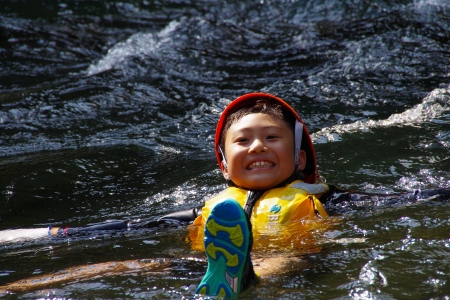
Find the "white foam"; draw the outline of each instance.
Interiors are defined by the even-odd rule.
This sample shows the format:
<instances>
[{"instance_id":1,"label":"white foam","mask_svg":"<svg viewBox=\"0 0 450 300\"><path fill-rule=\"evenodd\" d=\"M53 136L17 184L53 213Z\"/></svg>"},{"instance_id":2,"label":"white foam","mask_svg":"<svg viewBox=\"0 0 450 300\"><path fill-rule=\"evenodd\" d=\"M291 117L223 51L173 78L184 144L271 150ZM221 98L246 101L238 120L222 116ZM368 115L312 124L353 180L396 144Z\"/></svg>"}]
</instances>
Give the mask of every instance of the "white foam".
<instances>
[{"instance_id":1,"label":"white foam","mask_svg":"<svg viewBox=\"0 0 450 300\"><path fill-rule=\"evenodd\" d=\"M133 35L126 40L118 43L108 50L107 54L95 64L90 65L87 71L88 76L94 75L114 68L122 62L126 61L126 58L134 56L148 56L152 57L158 48L164 44L171 41L171 33L176 30L179 25L178 21L171 21L164 29L158 33L137 33Z\"/></svg>"},{"instance_id":2,"label":"white foam","mask_svg":"<svg viewBox=\"0 0 450 300\"><path fill-rule=\"evenodd\" d=\"M437 118L446 112L450 111L450 87L446 89L444 88L434 90L419 104L401 113L392 115L388 118L384 120L374 120L358 121L348 124L340 124L325 128L311 135L313 142L318 143L324 143L338 141L340 140L340 135L344 133L359 132L365 132L369 131L373 128L389 127L394 126L414 126Z\"/></svg>"},{"instance_id":3,"label":"white foam","mask_svg":"<svg viewBox=\"0 0 450 300\"><path fill-rule=\"evenodd\" d=\"M414 0L414 6L416 9L416 10L420 11L424 10L426 6L432 6L439 7L448 8L450 7L450 3L448 1L438 0Z\"/></svg>"}]
</instances>

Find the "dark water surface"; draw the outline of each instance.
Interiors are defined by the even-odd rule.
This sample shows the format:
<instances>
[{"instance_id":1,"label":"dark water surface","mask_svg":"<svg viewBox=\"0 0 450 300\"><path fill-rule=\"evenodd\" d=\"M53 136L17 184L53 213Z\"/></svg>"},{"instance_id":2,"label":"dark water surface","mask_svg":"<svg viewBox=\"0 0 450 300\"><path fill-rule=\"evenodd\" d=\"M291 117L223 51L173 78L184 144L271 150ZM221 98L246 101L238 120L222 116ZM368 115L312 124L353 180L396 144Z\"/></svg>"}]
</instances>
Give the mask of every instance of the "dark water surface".
<instances>
[{"instance_id":1,"label":"dark water surface","mask_svg":"<svg viewBox=\"0 0 450 300\"><path fill-rule=\"evenodd\" d=\"M398 194L425 187L450 187L450 2L446 0L378 1L359 0L277 1L123 1L3 0L0 5L0 230L67 224L75 226L111 220L152 217L198 205L225 186L213 154L214 129L220 113L229 101L246 92L263 91L282 97L300 111L315 141L320 173L331 183L366 193ZM321 250L297 253L301 266L271 277L241 295L249 299L448 299L450 295L450 203L431 199L423 202L392 204L375 201L364 206L336 212L338 220L320 241ZM11 293L4 298L191 298L206 268L203 253L193 253L185 240L186 228L167 228L66 240L41 239L0 245L0 286L86 264L143 259L169 259L171 267L162 271L141 269L50 284Z\"/></svg>"}]
</instances>

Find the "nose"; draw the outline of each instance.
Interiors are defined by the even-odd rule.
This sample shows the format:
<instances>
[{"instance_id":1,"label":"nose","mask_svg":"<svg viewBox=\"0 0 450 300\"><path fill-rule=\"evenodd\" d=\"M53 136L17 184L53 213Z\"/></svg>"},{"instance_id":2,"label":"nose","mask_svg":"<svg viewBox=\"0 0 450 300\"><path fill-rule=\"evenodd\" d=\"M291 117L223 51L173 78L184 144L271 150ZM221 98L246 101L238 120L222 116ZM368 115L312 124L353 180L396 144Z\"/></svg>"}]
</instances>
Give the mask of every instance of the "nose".
<instances>
[{"instance_id":1,"label":"nose","mask_svg":"<svg viewBox=\"0 0 450 300\"><path fill-rule=\"evenodd\" d=\"M264 144L264 142L260 139L255 139L251 144L249 148L249 153L255 153L264 152L268 150Z\"/></svg>"}]
</instances>

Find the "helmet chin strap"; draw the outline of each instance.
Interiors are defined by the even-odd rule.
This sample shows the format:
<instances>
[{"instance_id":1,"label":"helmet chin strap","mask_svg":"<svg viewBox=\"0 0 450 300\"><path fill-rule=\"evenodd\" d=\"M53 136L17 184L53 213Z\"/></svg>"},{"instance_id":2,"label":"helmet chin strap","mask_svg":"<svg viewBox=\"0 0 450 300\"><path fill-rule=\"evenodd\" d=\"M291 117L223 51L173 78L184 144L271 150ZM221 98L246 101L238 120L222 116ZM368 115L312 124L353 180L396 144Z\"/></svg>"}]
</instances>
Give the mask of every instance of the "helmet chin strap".
<instances>
[{"instance_id":1,"label":"helmet chin strap","mask_svg":"<svg viewBox=\"0 0 450 300\"><path fill-rule=\"evenodd\" d=\"M300 121L296 119L294 131L294 135L295 155L295 160L296 170L298 170L298 163L300 155L302 138L303 132L303 125Z\"/></svg>"},{"instance_id":2,"label":"helmet chin strap","mask_svg":"<svg viewBox=\"0 0 450 300\"><path fill-rule=\"evenodd\" d=\"M221 154L223 159L222 158L222 162L224 167L224 169L226 169L227 171L228 167L224 153L219 145L218 148Z\"/></svg>"}]
</instances>

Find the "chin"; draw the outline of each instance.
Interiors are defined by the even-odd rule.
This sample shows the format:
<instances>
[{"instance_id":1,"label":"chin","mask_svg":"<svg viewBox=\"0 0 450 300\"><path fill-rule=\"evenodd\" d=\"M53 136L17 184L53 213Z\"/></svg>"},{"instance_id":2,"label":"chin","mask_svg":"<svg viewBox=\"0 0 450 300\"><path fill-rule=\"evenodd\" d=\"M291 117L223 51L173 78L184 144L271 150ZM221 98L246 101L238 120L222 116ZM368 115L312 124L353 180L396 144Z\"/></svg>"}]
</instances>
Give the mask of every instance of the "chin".
<instances>
[{"instance_id":1,"label":"chin","mask_svg":"<svg viewBox=\"0 0 450 300\"><path fill-rule=\"evenodd\" d=\"M279 184L280 183L272 183L274 182L268 183L264 183L258 182L253 184L247 185L248 187L246 188L250 189L259 190L264 190L272 188Z\"/></svg>"}]
</instances>

